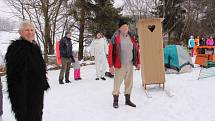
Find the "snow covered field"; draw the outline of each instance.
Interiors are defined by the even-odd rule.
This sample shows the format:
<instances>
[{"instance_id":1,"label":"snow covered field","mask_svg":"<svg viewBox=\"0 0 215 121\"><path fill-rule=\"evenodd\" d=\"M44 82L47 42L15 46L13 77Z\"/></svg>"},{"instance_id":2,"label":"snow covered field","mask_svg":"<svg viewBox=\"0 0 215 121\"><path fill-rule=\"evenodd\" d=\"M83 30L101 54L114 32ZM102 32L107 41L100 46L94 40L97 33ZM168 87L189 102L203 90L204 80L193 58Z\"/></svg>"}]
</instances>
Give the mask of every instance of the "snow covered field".
<instances>
[{"instance_id":1,"label":"snow covered field","mask_svg":"<svg viewBox=\"0 0 215 121\"><path fill-rule=\"evenodd\" d=\"M132 97L133 102L137 104L137 108L134 108L124 105L123 87L121 87L121 92L119 105L119 109L112 108L112 94L111 96L113 80L109 78L105 81L95 81L95 65L89 65L91 66L82 67L82 71L81 73L83 80L79 81L74 81L72 77L73 77L73 69L71 69L71 77L72 83L70 84L58 85L58 78L59 70L55 71L48 71L49 82L52 88L45 94L45 99L43 121L215 121L215 96L214 92L215 86L215 77L208 78L197 80L197 78L200 68L194 68L193 72L179 75L175 74L171 75L166 75L166 87L174 93L174 97L168 97L167 94L160 89L156 86L152 86L149 88L149 92L153 98L147 98L146 94L145 94L143 89L140 75L140 71L134 71L134 85ZM11 112L10 104L6 93L4 93L4 108L3 121L15 121L13 116ZM5 91L5 85L4 88Z\"/></svg>"},{"instance_id":2,"label":"snow covered field","mask_svg":"<svg viewBox=\"0 0 215 121\"><path fill-rule=\"evenodd\" d=\"M119 109L112 109L112 97L111 93L112 91L113 79L106 78L108 79L105 81L95 81L95 66L91 65L82 68L82 76L83 80L79 81L73 81L73 70L71 67L71 77L72 83L70 84L59 85L58 80L59 70L55 71L48 71L49 82L52 88L47 92L46 91L45 99L43 121L215 121L215 115L214 111L215 107L215 96L214 92L215 86L215 77L197 80L200 69L199 67L195 68L192 73L180 74L166 75L166 87L174 93L174 97L168 97L167 94L156 86L152 86L149 88L149 92L153 98L147 98L142 86L140 71L134 71L134 87L132 97L133 102L138 106L134 108L124 105L123 87L121 87L122 91L120 96ZM15 121L13 114L11 112L10 104L5 91L6 89L5 77L3 78L4 92L4 112L3 117L4 121ZM16 33L0 32L0 49L4 55L10 40L20 36Z\"/></svg>"},{"instance_id":3,"label":"snow covered field","mask_svg":"<svg viewBox=\"0 0 215 121\"><path fill-rule=\"evenodd\" d=\"M11 40L15 40L15 39L19 38L19 36L18 32L10 32L0 31L0 39L1 37L0 42L0 50L4 56L7 50L7 46L8 47L11 41Z\"/></svg>"}]
</instances>

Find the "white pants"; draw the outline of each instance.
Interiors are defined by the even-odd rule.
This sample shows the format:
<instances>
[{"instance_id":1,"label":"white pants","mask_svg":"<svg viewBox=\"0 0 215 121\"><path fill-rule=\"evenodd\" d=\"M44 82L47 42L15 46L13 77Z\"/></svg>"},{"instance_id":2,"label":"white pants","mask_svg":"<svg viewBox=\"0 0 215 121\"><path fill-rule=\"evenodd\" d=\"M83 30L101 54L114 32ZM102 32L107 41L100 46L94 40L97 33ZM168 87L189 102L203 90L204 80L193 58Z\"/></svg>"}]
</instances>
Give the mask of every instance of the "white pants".
<instances>
[{"instance_id":1,"label":"white pants","mask_svg":"<svg viewBox=\"0 0 215 121\"><path fill-rule=\"evenodd\" d=\"M103 60L99 58L100 59L96 59L95 61L96 67L96 74L97 78L104 77L105 75L106 70L107 66L107 61Z\"/></svg>"}]
</instances>

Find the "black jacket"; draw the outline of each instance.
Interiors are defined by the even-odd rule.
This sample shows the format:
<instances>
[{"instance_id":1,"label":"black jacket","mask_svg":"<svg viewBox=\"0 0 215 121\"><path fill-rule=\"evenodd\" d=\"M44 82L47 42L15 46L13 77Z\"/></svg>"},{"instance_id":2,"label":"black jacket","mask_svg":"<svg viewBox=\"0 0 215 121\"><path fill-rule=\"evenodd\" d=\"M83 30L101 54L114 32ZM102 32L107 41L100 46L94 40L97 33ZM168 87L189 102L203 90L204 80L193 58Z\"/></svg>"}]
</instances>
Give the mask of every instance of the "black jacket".
<instances>
[{"instance_id":1,"label":"black jacket","mask_svg":"<svg viewBox=\"0 0 215 121\"><path fill-rule=\"evenodd\" d=\"M206 45L206 41L202 39L200 39L199 44L201 46L205 46Z\"/></svg>"},{"instance_id":2,"label":"black jacket","mask_svg":"<svg viewBox=\"0 0 215 121\"><path fill-rule=\"evenodd\" d=\"M49 85L47 81L46 72L46 66L42 56L41 51L37 44L31 43L21 38L19 40L13 41L12 42L8 48L5 58L6 60L6 64L7 72L6 70L7 78L7 83L9 96L11 103L13 112L15 113L15 118L19 121L40 121L42 120L43 98L45 89L46 91L49 87Z\"/></svg>"},{"instance_id":3,"label":"black jacket","mask_svg":"<svg viewBox=\"0 0 215 121\"><path fill-rule=\"evenodd\" d=\"M66 37L63 37L60 41L60 55L61 57L71 59L72 62L74 62L73 54L72 50L72 46L71 39Z\"/></svg>"}]
</instances>

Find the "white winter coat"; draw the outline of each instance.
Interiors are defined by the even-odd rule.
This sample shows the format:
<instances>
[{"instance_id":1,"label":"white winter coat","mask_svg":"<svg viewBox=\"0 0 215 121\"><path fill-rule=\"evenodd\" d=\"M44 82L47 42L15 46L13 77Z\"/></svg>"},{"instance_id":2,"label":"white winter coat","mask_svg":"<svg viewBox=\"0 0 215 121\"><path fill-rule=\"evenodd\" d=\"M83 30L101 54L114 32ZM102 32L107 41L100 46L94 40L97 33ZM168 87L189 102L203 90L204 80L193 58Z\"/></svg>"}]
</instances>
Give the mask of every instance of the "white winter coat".
<instances>
[{"instance_id":1,"label":"white winter coat","mask_svg":"<svg viewBox=\"0 0 215 121\"><path fill-rule=\"evenodd\" d=\"M106 71L107 65L107 55L106 57L107 53L108 55L107 42L105 38L102 38L98 39L94 39L91 45L91 53L95 58L96 69L96 73L98 78L103 77L104 77Z\"/></svg>"}]
</instances>

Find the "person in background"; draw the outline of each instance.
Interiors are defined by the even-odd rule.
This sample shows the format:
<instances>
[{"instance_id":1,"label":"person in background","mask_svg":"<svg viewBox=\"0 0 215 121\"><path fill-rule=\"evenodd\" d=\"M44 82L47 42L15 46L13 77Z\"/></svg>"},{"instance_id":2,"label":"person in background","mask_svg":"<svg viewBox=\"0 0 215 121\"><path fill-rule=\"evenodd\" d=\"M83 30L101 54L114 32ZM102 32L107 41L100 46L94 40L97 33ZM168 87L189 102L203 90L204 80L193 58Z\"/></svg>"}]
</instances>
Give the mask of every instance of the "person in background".
<instances>
[{"instance_id":1,"label":"person in background","mask_svg":"<svg viewBox=\"0 0 215 121\"><path fill-rule=\"evenodd\" d=\"M123 81L124 81L125 89L124 96L125 94L125 104L130 106L132 107L136 107L136 105L130 100L130 96L132 91L133 83L133 65L137 67L136 68L138 71L140 68L140 55L138 47L138 45L136 44L134 36L131 35L129 31L129 26L126 20L120 20L119 23L119 28L114 34L112 37L111 42L109 42L108 57L108 62L111 74L112 73L114 72L114 81L112 94L113 96L113 108L117 108L119 107L118 102L120 87Z\"/></svg>"},{"instance_id":2,"label":"person in background","mask_svg":"<svg viewBox=\"0 0 215 121\"><path fill-rule=\"evenodd\" d=\"M214 45L214 41L211 35L206 41L206 45L209 46L213 46Z\"/></svg>"},{"instance_id":3,"label":"person in background","mask_svg":"<svg viewBox=\"0 0 215 121\"><path fill-rule=\"evenodd\" d=\"M204 37L201 37L199 41L199 45L200 44L199 46L204 46L206 45L206 41L205 41ZM203 48L199 48L198 51L199 54L205 54L205 49Z\"/></svg>"},{"instance_id":4,"label":"person in background","mask_svg":"<svg viewBox=\"0 0 215 121\"><path fill-rule=\"evenodd\" d=\"M96 70L96 79L94 80L99 80L101 78L102 80L106 80L105 76L104 78L107 67L107 58L106 56L108 52L107 47L107 42L105 38L103 37L99 31L97 31L95 35L96 35L96 37L93 41L91 45L91 51L93 54L95 58Z\"/></svg>"},{"instance_id":5,"label":"person in background","mask_svg":"<svg viewBox=\"0 0 215 121\"><path fill-rule=\"evenodd\" d=\"M74 56L74 58L75 62L73 63L74 75L74 80L81 80L82 79L80 75L80 68L81 68L78 58L78 56Z\"/></svg>"},{"instance_id":6,"label":"person in background","mask_svg":"<svg viewBox=\"0 0 215 121\"><path fill-rule=\"evenodd\" d=\"M195 46L199 46L200 45L199 41L199 37L198 35L196 39L195 37Z\"/></svg>"},{"instance_id":7,"label":"person in background","mask_svg":"<svg viewBox=\"0 0 215 121\"><path fill-rule=\"evenodd\" d=\"M200 46L205 46L206 44L206 42L204 38L202 36L200 40L199 39Z\"/></svg>"},{"instance_id":8,"label":"person in background","mask_svg":"<svg viewBox=\"0 0 215 121\"><path fill-rule=\"evenodd\" d=\"M65 74L65 82L67 83L71 83L70 79L69 81L70 69L71 63L74 63L75 61L73 57L72 46L71 38L72 34L70 31L68 31L64 34L66 35L60 40L60 55L62 64L59 76L59 84L64 84L63 79Z\"/></svg>"},{"instance_id":9,"label":"person in background","mask_svg":"<svg viewBox=\"0 0 215 121\"><path fill-rule=\"evenodd\" d=\"M33 24L29 21L25 21L21 23L18 31L20 35L20 38L12 42L8 47L7 52L5 56L6 64L7 83L9 98L11 103L11 107L17 121L42 121L43 107L44 95L44 91L48 89L49 87L46 74L46 65L42 55L42 53L39 47L36 43L34 39L35 39L35 28Z\"/></svg>"},{"instance_id":10,"label":"person in background","mask_svg":"<svg viewBox=\"0 0 215 121\"><path fill-rule=\"evenodd\" d=\"M188 47L190 50L190 55L192 58L194 54L194 50L195 44L194 37L192 35L188 41Z\"/></svg>"},{"instance_id":11,"label":"person in background","mask_svg":"<svg viewBox=\"0 0 215 121\"><path fill-rule=\"evenodd\" d=\"M213 46L214 45L214 41L212 36L209 36L206 41L206 45L209 46ZM209 48L211 49L207 49L208 54L214 54L214 50L215 48Z\"/></svg>"},{"instance_id":12,"label":"person in background","mask_svg":"<svg viewBox=\"0 0 215 121\"><path fill-rule=\"evenodd\" d=\"M214 45L212 46L215 46L215 36L213 37Z\"/></svg>"},{"instance_id":13,"label":"person in background","mask_svg":"<svg viewBox=\"0 0 215 121\"><path fill-rule=\"evenodd\" d=\"M199 40L200 42L199 37L200 36L197 36L194 41L195 41L194 54L195 55L197 55L197 51L199 44L200 46Z\"/></svg>"},{"instance_id":14,"label":"person in background","mask_svg":"<svg viewBox=\"0 0 215 121\"><path fill-rule=\"evenodd\" d=\"M3 93L2 95L3 91L2 93L2 87L1 76L3 76L4 75L5 67L4 59L2 54L0 50L0 121L4 121L2 120L3 110Z\"/></svg>"}]
</instances>

